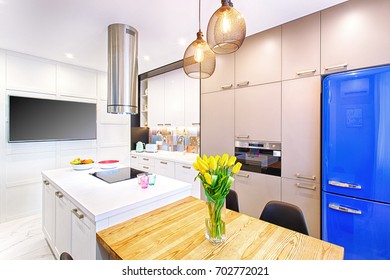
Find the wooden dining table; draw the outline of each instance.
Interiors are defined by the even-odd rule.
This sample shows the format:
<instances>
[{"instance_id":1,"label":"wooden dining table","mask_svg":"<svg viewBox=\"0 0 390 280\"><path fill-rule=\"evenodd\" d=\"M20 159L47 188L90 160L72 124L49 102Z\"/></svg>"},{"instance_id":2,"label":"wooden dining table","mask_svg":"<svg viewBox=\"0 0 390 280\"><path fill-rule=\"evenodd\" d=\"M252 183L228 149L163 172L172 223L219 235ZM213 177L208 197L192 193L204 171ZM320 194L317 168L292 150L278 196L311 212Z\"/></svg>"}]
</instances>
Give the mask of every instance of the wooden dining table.
<instances>
[{"instance_id":1,"label":"wooden dining table","mask_svg":"<svg viewBox=\"0 0 390 280\"><path fill-rule=\"evenodd\" d=\"M97 234L97 240L109 254L111 259L128 260L256 260L339 260L343 259L344 251L342 247L251 217L247 215L226 209L225 213L226 233L226 241L215 246L205 238L205 228L206 206L205 201L192 197L188 197L100 231Z\"/></svg>"}]
</instances>

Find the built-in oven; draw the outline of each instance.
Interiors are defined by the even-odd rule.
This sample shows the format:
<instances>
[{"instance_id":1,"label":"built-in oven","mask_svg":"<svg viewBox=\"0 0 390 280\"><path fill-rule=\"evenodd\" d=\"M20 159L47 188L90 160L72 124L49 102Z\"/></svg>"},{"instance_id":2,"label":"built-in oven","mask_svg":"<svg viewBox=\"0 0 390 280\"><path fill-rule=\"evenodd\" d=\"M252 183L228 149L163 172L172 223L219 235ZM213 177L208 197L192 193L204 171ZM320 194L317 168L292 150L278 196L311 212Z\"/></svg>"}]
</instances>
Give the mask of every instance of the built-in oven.
<instances>
[{"instance_id":1,"label":"built-in oven","mask_svg":"<svg viewBox=\"0 0 390 280\"><path fill-rule=\"evenodd\" d=\"M277 176L281 176L281 142L272 142L244 140L236 140L235 143L235 155L238 161L242 164L241 170Z\"/></svg>"}]
</instances>

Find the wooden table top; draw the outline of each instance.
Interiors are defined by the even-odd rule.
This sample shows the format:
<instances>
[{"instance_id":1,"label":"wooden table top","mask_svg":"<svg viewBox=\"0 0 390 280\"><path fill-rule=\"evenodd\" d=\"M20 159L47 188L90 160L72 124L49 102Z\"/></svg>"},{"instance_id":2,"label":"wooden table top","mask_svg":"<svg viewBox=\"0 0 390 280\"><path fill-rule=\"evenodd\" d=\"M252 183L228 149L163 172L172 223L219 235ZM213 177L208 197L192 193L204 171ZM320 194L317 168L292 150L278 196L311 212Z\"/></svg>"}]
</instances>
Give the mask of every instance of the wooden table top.
<instances>
[{"instance_id":1,"label":"wooden table top","mask_svg":"<svg viewBox=\"0 0 390 280\"><path fill-rule=\"evenodd\" d=\"M159 260L218 260L222 259L239 260L251 260L255 259L274 260L334 260L343 259L344 251L342 247L265 222L249 216L226 209L225 215L226 229L226 240L223 244L213 245L205 237L205 225L206 207L205 202L193 197L188 197L181 200L103 230L97 233L97 240L107 251L113 259L134 260L144 260L148 259Z\"/></svg>"}]
</instances>

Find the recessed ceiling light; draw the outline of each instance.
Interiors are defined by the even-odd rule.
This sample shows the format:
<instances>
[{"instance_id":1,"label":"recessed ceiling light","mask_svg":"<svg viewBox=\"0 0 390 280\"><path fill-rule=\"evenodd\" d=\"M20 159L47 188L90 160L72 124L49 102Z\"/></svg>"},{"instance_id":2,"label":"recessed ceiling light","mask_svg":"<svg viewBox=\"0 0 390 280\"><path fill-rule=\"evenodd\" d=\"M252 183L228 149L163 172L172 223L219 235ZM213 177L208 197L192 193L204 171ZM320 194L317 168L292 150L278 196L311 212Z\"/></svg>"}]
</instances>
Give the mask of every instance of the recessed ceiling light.
<instances>
[{"instance_id":1,"label":"recessed ceiling light","mask_svg":"<svg viewBox=\"0 0 390 280\"><path fill-rule=\"evenodd\" d=\"M150 59L150 57L145 55L144 57L143 57L145 61L149 61Z\"/></svg>"},{"instance_id":2,"label":"recessed ceiling light","mask_svg":"<svg viewBox=\"0 0 390 280\"><path fill-rule=\"evenodd\" d=\"M179 44L183 46L187 44L187 42L185 38L180 38L179 40Z\"/></svg>"},{"instance_id":3,"label":"recessed ceiling light","mask_svg":"<svg viewBox=\"0 0 390 280\"><path fill-rule=\"evenodd\" d=\"M71 53L65 53L65 56L70 59L73 59L74 57L75 56Z\"/></svg>"}]
</instances>

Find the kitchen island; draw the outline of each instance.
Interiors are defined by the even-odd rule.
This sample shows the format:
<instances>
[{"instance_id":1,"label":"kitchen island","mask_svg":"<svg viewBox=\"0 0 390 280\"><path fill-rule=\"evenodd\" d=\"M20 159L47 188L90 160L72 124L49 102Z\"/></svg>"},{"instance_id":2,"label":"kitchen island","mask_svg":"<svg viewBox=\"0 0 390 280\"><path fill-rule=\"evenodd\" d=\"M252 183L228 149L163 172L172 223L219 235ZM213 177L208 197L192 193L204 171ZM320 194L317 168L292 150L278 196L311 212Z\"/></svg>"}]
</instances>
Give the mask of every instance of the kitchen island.
<instances>
[{"instance_id":1,"label":"kitchen island","mask_svg":"<svg viewBox=\"0 0 390 280\"><path fill-rule=\"evenodd\" d=\"M160 175L156 175L156 184L145 189L138 186L137 179L130 179L110 184L90 174L101 170L97 168L80 171L76 171L70 168L42 171L43 189L43 231L47 241L57 258L64 251L68 252L76 259L104 259L108 258L107 252L96 243L96 232L143 214L191 195L191 185L187 183Z\"/></svg>"}]
</instances>

